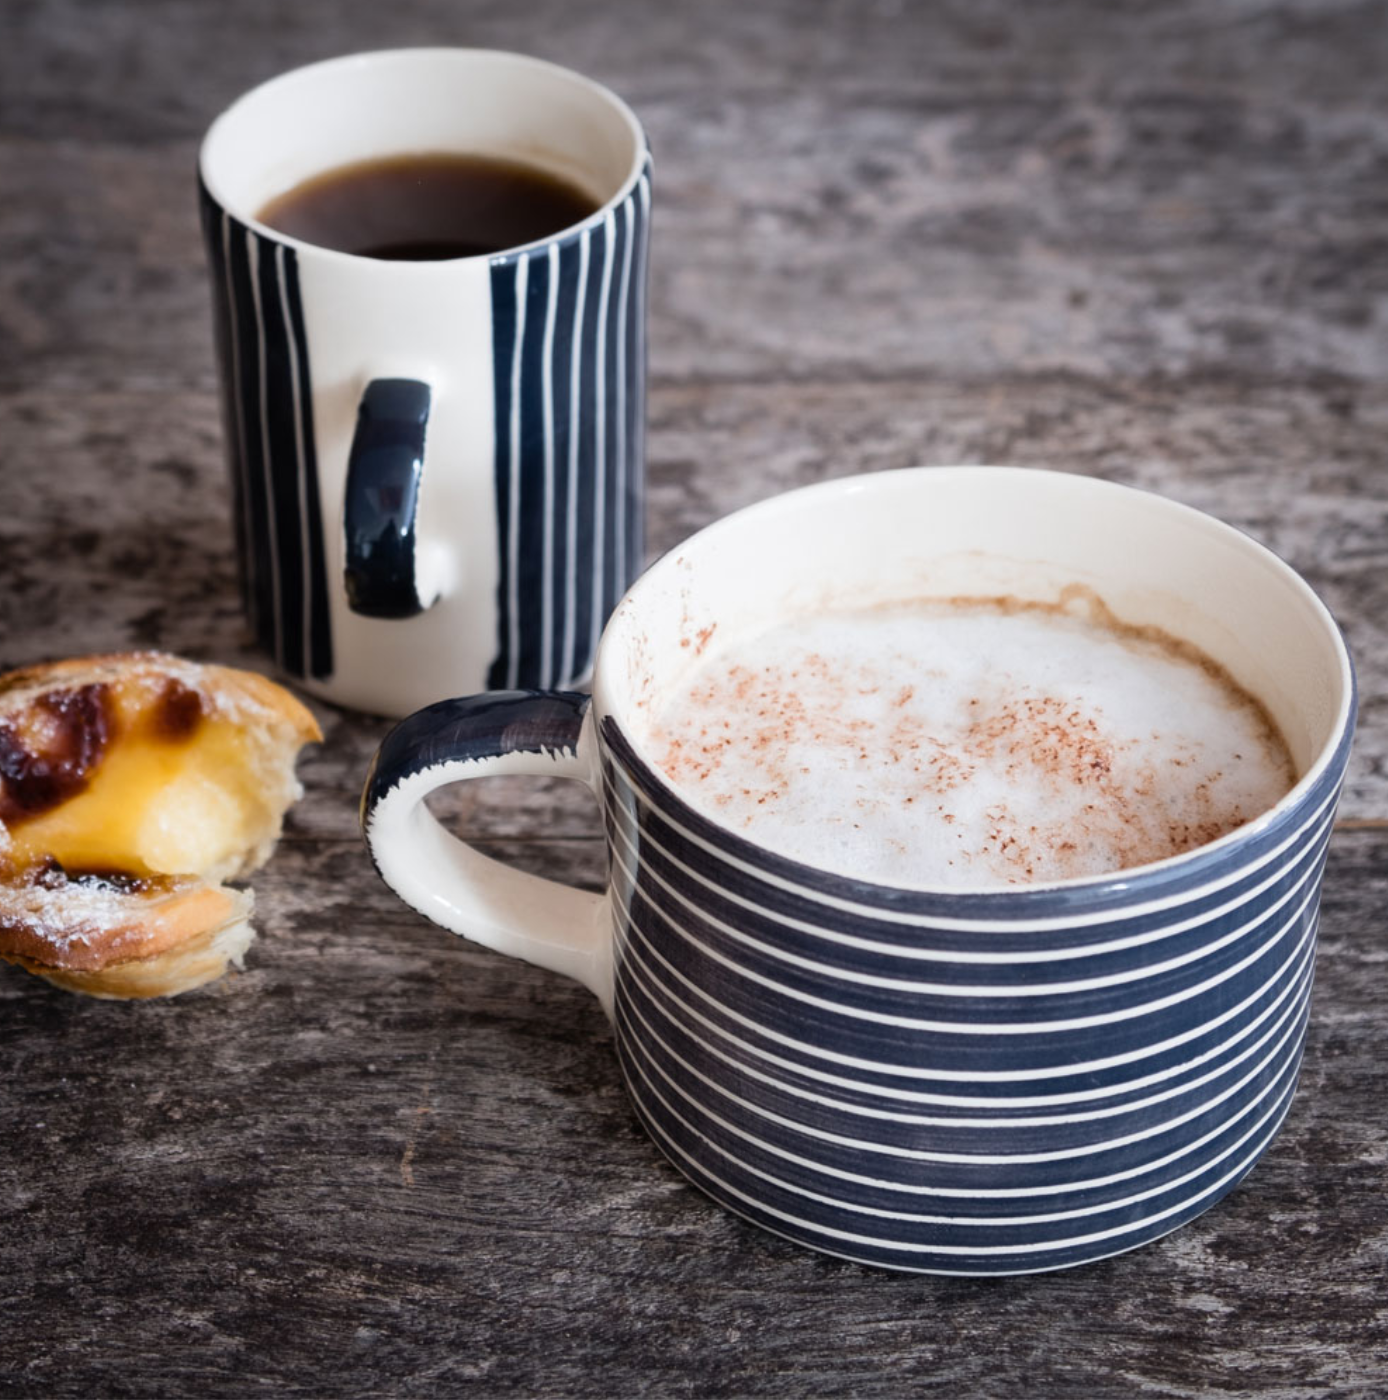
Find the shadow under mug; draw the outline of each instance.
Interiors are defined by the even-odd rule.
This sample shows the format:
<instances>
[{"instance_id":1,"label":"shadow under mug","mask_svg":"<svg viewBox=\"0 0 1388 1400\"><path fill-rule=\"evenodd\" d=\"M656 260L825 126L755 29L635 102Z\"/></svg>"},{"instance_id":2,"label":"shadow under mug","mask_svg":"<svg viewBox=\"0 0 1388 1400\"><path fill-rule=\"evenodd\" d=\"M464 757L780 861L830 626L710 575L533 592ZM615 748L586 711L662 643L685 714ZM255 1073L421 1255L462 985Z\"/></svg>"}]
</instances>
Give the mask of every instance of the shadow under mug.
<instances>
[{"instance_id":1,"label":"shadow under mug","mask_svg":"<svg viewBox=\"0 0 1388 1400\"><path fill-rule=\"evenodd\" d=\"M236 534L245 605L258 641L304 688L331 701L395 716L447 695L489 687L573 685L588 676L602 624L642 564L646 283L651 161L634 113L606 88L561 67L515 54L460 48L366 53L316 64L273 79L239 99L211 125L200 154L200 201L211 275ZM384 260L325 249L277 232L256 218L267 202L313 176L354 162L437 151L484 154L522 161L570 180L599 206L588 219L551 237L494 255L418 262Z\"/></svg>"},{"instance_id":2,"label":"shadow under mug","mask_svg":"<svg viewBox=\"0 0 1388 1400\"><path fill-rule=\"evenodd\" d=\"M494 693L433 705L400 724L380 747L363 795L364 834L381 875L403 899L449 930L581 980L608 1010L631 1099L651 1136L681 1171L726 1207L806 1246L879 1266L944 1273L1010 1274L1076 1265L1138 1246L1197 1216L1237 1184L1272 1140L1291 1103L1307 1025L1321 878L1356 708L1351 663L1336 624L1305 582L1267 550L1231 527L1154 494L1039 469L930 468L832 481L730 515L661 559L626 595L602 637L592 695ZM1290 746L1300 780L1272 809L1221 839L1183 855L1105 877L969 891L873 885L777 856L692 809L652 763L643 740L646 718L695 663L701 635L747 636L810 610L929 597L1005 595L1051 602L1076 581L1095 590L1122 621L1159 626L1202 648L1266 705ZM571 776L590 786L603 810L610 875L607 893L593 896L498 865L444 832L423 799L449 781L503 773Z\"/></svg>"}]
</instances>

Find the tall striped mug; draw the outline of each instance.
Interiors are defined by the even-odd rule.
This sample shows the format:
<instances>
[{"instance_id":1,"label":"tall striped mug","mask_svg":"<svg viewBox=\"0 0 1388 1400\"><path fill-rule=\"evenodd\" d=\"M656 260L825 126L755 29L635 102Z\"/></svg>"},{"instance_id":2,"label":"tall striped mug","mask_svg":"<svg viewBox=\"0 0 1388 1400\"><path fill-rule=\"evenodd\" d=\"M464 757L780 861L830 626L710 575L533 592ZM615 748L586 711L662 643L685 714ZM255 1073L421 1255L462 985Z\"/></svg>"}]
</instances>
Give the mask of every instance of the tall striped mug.
<instances>
[{"instance_id":1,"label":"tall striped mug","mask_svg":"<svg viewBox=\"0 0 1388 1400\"><path fill-rule=\"evenodd\" d=\"M200 154L200 203L211 277L236 537L245 607L258 642L303 687L339 704L394 715L469 689L571 686L590 675L601 627L642 564L646 269L650 210L650 159L641 126L624 102L589 79L537 59L481 49L394 50L329 60L275 78L236 101L209 129ZM490 159L561 181L580 199L575 221L518 245L463 256L389 257L336 249L283 232L265 221L266 207L321 176L410 157Z\"/></svg>"},{"instance_id":2,"label":"tall striped mug","mask_svg":"<svg viewBox=\"0 0 1388 1400\"><path fill-rule=\"evenodd\" d=\"M1237 1185L1273 1140L1292 1103L1309 1013L1320 884L1356 712L1352 666L1336 624L1302 579L1248 536L1178 503L1104 481L1037 470L967 467L912 470L829 482L735 513L664 556L623 598L601 638L592 695L513 690L436 703L402 722L379 749L362 798L365 838L382 877L407 902L453 932L581 980L607 1009L632 1105L658 1147L698 1186L733 1211L800 1244L878 1266L942 1273L1009 1274L1077 1265L1144 1244L1201 1214ZM603 814L609 876L604 894L582 892L498 865L443 831L424 801L441 784L492 774L561 775L589 785ZM938 615L941 630L862 662L871 628ZM757 814L794 796L814 841L786 852L786 821ZM1194 727L1204 715L1248 728L1208 758ZM965 840L969 785L987 764L997 781ZM940 810L893 854L903 802ZM815 650L793 664L780 639L805 625ZM699 785L721 764L747 776L710 797ZM1256 801L1242 785L1253 760L1277 784ZM996 661L1001 637L1028 648L1012 670ZM1210 800L1233 781L1234 805L1216 822ZM679 730L673 717L692 696L700 725ZM1118 827L1098 820L1118 784ZM1128 845L1130 830L1162 838L1146 851ZM938 692L962 674L969 687L947 703ZM1084 846L1114 839L1107 865ZM1047 853L1090 865L1041 867Z\"/></svg>"}]
</instances>

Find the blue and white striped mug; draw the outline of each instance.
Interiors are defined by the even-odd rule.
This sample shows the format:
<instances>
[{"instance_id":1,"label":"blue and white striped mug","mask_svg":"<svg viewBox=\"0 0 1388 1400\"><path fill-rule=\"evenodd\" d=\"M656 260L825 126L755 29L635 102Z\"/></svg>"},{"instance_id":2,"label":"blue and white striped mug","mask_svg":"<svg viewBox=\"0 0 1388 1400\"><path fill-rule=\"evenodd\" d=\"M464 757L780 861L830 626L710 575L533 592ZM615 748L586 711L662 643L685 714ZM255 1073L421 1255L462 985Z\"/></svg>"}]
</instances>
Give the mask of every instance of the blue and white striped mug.
<instances>
[{"instance_id":1,"label":"blue and white striped mug","mask_svg":"<svg viewBox=\"0 0 1388 1400\"><path fill-rule=\"evenodd\" d=\"M437 698L492 686L567 686L588 676L603 622L642 564L646 276L651 166L641 126L625 103L591 80L537 59L486 50L426 49L379 52L326 61L276 78L242 97L209 128L200 156L201 211L211 270L237 541L246 608L259 643L305 688L335 702L398 716ZM317 247L269 228L256 215L272 199L322 171L390 156L457 152L517 159L568 178L601 206L583 222L543 240L494 255L422 262L380 260Z\"/></svg>"},{"instance_id":2,"label":"blue and white striped mug","mask_svg":"<svg viewBox=\"0 0 1388 1400\"><path fill-rule=\"evenodd\" d=\"M1356 710L1352 666L1335 621L1289 566L1241 533L1189 508L1127 487L1041 470L941 467L835 481L766 502L718 522L660 560L622 600L601 641L592 696L503 692L433 705L398 725L379 751L362 800L365 835L381 875L409 903L452 931L582 980L611 1014L620 1061L636 1111L660 1147L689 1178L729 1208L793 1241L878 1266L943 1273L1000 1274L1063 1268L1136 1247L1196 1217L1237 1184L1272 1140L1292 1101L1308 1016L1321 877ZM872 884L780 857L692 809L645 752L642 718L691 667L691 637L755 634L787 618L835 604L1003 594L1050 602L1076 581L1096 591L1121 620L1160 627L1200 647L1265 704L1288 742L1300 779L1274 808L1206 847L1104 877L967 891ZM588 783L604 812L610 879L605 895L586 894L499 866L446 834L423 803L440 784L497 773L563 775Z\"/></svg>"}]
</instances>

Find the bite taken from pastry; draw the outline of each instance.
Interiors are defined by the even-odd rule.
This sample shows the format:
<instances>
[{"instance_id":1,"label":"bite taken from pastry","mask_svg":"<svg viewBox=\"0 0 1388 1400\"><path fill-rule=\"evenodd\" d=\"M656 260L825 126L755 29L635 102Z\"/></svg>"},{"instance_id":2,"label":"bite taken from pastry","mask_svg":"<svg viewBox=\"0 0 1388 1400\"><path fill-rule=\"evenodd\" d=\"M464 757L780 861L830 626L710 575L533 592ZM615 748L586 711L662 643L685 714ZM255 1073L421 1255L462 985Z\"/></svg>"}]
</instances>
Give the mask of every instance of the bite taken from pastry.
<instances>
[{"instance_id":1,"label":"bite taken from pastry","mask_svg":"<svg viewBox=\"0 0 1388 1400\"><path fill-rule=\"evenodd\" d=\"M257 674L151 652L75 658L0 675L0 957L67 989L109 999L169 996L210 982L241 960L252 938L253 893L223 883L243 878L266 862L281 831L284 813L302 793L293 769L300 747L322 737L315 718L290 692Z\"/></svg>"}]
</instances>

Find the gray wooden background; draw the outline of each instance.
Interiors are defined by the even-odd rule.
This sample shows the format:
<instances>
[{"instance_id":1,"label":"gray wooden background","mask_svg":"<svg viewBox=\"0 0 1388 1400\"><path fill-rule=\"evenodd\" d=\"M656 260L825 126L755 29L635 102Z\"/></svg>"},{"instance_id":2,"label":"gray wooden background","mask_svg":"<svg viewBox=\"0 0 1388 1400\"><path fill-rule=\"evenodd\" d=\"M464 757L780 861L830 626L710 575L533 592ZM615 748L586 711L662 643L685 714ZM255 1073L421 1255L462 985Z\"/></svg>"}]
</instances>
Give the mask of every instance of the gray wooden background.
<instances>
[{"instance_id":1,"label":"gray wooden background","mask_svg":"<svg viewBox=\"0 0 1388 1400\"><path fill-rule=\"evenodd\" d=\"M1307 574L1343 623L1360 667L1362 725L1326 879L1316 1006L1300 1093L1282 1135L1247 1182L1203 1219L1144 1251L1067 1274L988 1282L892 1276L802 1252L728 1216L682 1182L634 1123L598 1006L574 985L463 944L392 902L356 838L355 796L383 723L319 707L328 741L301 764L308 794L256 888L262 934L241 977L167 1004L96 1004L0 970L0 1392L7 1395L1064 1396L1373 1396L1388 1392L1388 937L1388 6L1306 0L876 3L256 0L225 6L157 0L3 0L0 25L0 663L147 644L255 666L237 610L193 176L198 134L237 92L288 66L353 49L438 43L520 48L585 70L628 96L646 122L658 162L651 309L650 552L659 552L725 511L803 482L905 464L983 461L1053 466L1153 487L1244 526ZM597 886L603 865L595 811L573 786L502 782L451 800L458 828L526 869Z\"/></svg>"}]
</instances>

